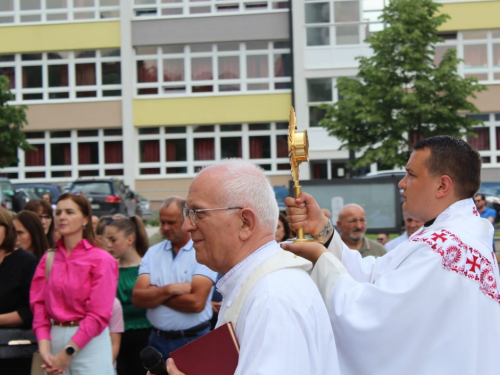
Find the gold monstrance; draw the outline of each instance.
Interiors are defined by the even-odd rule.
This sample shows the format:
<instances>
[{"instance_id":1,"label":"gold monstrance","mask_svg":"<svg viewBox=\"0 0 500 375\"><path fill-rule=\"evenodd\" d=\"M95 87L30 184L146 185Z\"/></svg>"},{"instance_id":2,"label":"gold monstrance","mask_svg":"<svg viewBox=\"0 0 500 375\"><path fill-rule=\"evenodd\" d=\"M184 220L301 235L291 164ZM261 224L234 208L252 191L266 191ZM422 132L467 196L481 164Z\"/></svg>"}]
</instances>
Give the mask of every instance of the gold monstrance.
<instances>
[{"instance_id":1,"label":"gold monstrance","mask_svg":"<svg viewBox=\"0 0 500 375\"><path fill-rule=\"evenodd\" d=\"M300 163L308 161L309 149L307 130L297 131L296 128L296 118L294 109L292 106L290 111L289 126L288 149L292 175L294 183L294 190L295 198L297 198L301 192L301 187L299 184L299 167ZM315 241L314 239L308 239L304 237L303 228L301 228L296 231L296 238L292 240L293 242Z\"/></svg>"}]
</instances>

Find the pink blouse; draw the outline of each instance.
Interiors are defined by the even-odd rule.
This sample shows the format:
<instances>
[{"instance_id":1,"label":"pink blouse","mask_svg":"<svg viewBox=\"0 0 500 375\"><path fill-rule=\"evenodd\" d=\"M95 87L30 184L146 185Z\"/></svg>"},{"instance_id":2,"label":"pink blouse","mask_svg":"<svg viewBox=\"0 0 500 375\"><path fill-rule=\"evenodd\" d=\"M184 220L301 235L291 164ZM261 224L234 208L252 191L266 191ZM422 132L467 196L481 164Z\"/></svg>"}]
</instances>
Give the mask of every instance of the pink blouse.
<instances>
[{"instance_id":1,"label":"pink blouse","mask_svg":"<svg viewBox=\"0 0 500 375\"><path fill-rule=\"evenodd\" d=\"M35 272L30 291L30 305L34 315L33 328L38 340L46 339L50 340L51 319L62 322L81 320L79 328L72 338L81 350L93 337L100 334L109 324L117 288L118 275L118 266L116 260L105 251L92 245L85 240L81 240L68 256L62 239L55 244L56 249L53 266L47 284L45 275L46 253L42 258Z\"/></svg>"}]
</instances>

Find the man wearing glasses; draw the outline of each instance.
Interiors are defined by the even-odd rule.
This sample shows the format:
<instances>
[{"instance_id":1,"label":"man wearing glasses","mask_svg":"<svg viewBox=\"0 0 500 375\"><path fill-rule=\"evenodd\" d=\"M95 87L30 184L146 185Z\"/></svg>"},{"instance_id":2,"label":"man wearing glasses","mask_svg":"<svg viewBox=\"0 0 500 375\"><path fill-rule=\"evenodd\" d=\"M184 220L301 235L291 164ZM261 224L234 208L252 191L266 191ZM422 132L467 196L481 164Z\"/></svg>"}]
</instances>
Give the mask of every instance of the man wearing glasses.
<instances>
[{"instance_id":1,"label":"man wearing glasses","mask_svg":"<svg viewBox=\"0 0 500 375\"><path fill-rule=\"evenodd\" d=\"M224 275L216 285L223 298L217 326L229 322L233 324L240 347L238 366L235 374L282 374L295 375L338 374L339 370L334 339L326 308L316 287L306 271L312 266L309 262L281 249L275 239L279 210L272 187L260 168L251 163L234 159L204 169L194 178L188 193L183 229L191 234L198 262ZM181 375L170 358L167 363L170 375Z\"/></svg>"},{"instance_id":2,"label":"man wearing glasses","mask_svg":"<svg viewBox=\"0 0 500 375\"><path fill-rule=\"evenodd\" d=\"M217 274L196 261L193 245L190 234L182 231L183 218L182 211L185 206L185 200L180 197L170 197L163 202L160 208L160 229L166 240L149 248L144 257L139 268L139 275L135 284L132 297L134 306L138 308L148 308L147 316L153 327L149 339L148 345L152 346L162 353L164 358L168 358L169 353L209 332L212 310L210 302L214 284Z\"/></svg>"}]
</instances>

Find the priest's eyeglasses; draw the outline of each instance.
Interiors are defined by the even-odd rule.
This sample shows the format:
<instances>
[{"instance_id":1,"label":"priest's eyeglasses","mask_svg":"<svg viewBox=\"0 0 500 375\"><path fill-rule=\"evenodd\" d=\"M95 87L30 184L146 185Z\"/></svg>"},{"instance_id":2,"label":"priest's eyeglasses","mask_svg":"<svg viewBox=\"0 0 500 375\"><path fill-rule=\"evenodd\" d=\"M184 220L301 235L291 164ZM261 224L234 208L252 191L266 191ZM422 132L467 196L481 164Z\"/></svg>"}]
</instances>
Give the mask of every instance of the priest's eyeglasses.
<instances>
[{"instance_id":1,"label":"priest's eyeglasses","mask_svg":"<svg viewBox=\"0 0 500 375\"><path fill-rule=\"evenodd\" d=\"M183 208L183 215L184 219L188 218L189 216L190 221L193 226L197 226L197 213L201 213L210 211L223 210L243 209L243 207L224 207L222 208L198 209Z\"/></svg>"}]
</instances>

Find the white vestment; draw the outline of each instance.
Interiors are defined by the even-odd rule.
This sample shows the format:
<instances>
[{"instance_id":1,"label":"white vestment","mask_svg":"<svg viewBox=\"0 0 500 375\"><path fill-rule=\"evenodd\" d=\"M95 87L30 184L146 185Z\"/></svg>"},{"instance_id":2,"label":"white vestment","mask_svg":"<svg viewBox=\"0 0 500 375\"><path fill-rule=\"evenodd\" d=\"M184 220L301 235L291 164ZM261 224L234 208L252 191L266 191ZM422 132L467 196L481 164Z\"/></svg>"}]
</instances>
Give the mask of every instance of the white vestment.
<instances>
[{"instance_id":1,"label":"white vestment","mask_svg":"<svg viewBox=\"0 0 500 375\"><path fill-rule=\"evenodd\" d=\"M408 233L405 231L403 234L385 244L384 246L388 252L392 250L405 241L409 238Z\"/></svg>"},{"instance_id":2,"label":"white vestment","mask_svg":"<svg viewBox=\"0 0 500 375\"><path fill-rule=\"evenodd\" d=\"M362 259L358 252L340 246L338 239L331 244L331 253L324 253L316 264L311 275L317 284L327 304L336 340L341 373L349 375L377 374L390 375L432 374L443 375L483 375L500 373L500 303L498 266L489 241L485 241L493 227L488 221L480 218L472 199L467 199L455 203L439 215L431 226L422 228L390 253L378 258L369 257ZM336 258L340 256L342 263Z\"/></svg>"},{"instance_id":3,"label":"white vestment","mask_svg":"<svg viewBox=\"0 0 500 375\"><path fill-rule=\"evenodd\" d=\"M239 360L236 375L250 374L289 375L318 375L322 374L333 375L340 374L334 338L325 305L317 288L305 270L296 268L279 270L265 275L254 284L244 300L235 329L240 348ZM226 309L230 309L239 289L254 270L270 257L283 251L276 242L272 241L256 251L230 270L216 285L223 298L218 324L222 324Z\"/></svg>"}]
</instances>

